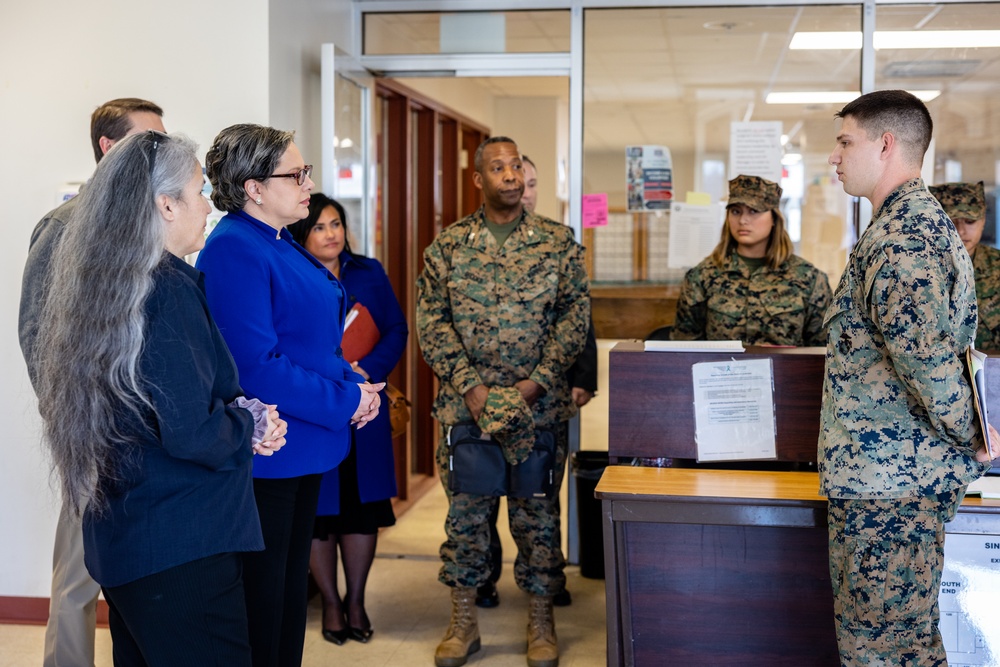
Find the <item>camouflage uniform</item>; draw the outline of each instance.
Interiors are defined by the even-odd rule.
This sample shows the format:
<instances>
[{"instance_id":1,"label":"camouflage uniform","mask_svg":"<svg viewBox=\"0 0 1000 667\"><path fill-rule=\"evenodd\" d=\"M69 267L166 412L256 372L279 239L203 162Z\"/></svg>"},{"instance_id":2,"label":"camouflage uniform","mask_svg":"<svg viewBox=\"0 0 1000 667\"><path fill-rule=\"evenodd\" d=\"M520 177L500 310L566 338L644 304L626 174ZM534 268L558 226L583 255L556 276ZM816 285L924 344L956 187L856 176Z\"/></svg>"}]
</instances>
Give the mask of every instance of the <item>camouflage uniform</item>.
<instances>
[{"instance_id":1,"label":"camouflage uniform","mask_svg":"<svg viewBox=\"0 0 1000 667\"><path fill-rule=\"evenodd\" d=\"M952 224L919 178L909 180L889 194L851 254L826 320L829 334L818 452L822 491L830 498L829 521L830 554L839 646L843 665L946 665L938 624L937 590L943 562L943 525L954 513L968 483L978 477L988 465L975 462L974 453L983 440L975 425L970 387L964 376L963 356L975 333L976 309L971 262Z\"/></svg>"},{"instance_id":2,"label":"camouflage uniform","mask_svg":"<svg viewBox=\"0 0 1000 667\"><path fill-rule=\"evenodd\" d=\"M1000 352L1000 250L980 244L974 248L972 253L979 318L976 337L976 348ZM983 181L976 183L949 183L928 187L929 191L938 199L948 216L952 219L982 220L986 213L985 191Z\"/></svg>"},{"instance_id":3,"label":"camouflage uniform","mask_svg":"<svg viewBox=\"0 0 1000 667\"><path fill-rule=\"evenodd\" d=\"M976 337L976 347L983 350L1000 351L1000 249L980 244L975 247L972 259L979 316Z\"/></svg>"},{"instance_id":4,"label":"camouflage uniform","mask_svg":"<svg viewBox=\"0 0 1000 667\"><path fill-rule=\"evenodd\" d=\"M417 328L422 353L441 383L431 414L444 426L436 457L449 502L445 542L441 548L442 568L438 579L449 586L476 587L485 583L490 575L488 518L499 498L448 492L446 438L448 426L471 419L463 394L477 385L508 387L523 379L532 379L546 390L531 408L535 426L557 432L557 488L561 482L567 447L565 422L576 413L565 374L583 348L590 318L589 286L583 259L583 250L568 227L534 214L524 213L502 248L486 228L483 208L445 229L424 252L425 267L418 280ZM514 576L520 588L536 595L551 595L564 589L564 560L559 543L559 514L557 500L508 498L510 529L519 547Z\"/></svg>"},{"instance_id":5,"label":"camouflage uniform","mask_svg":"<svg viewBox=\"0 0 1000 667\"><path fill-rule=\"evenodd\" d=\"M821 346L826 344L826 330L823 324L823 317L831 300L831 292L826 275L811 264L794 254L775 270L765 265L754 271L733 252L728 258L728 264L720 269L709 257L688 271L682 284L672 336L676 340L740 340L749 344L767 343L776 345Z\"/></svg>"}]
</instances>

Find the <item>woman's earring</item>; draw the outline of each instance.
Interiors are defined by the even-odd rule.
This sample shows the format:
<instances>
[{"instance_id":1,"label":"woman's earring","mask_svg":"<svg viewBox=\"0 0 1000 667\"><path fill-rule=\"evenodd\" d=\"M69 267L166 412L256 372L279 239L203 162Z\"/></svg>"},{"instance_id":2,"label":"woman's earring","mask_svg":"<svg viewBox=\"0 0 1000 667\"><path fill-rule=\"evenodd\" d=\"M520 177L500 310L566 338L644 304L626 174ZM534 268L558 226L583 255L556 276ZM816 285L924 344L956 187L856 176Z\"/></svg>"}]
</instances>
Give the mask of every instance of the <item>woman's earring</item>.
<instances>
[{"instance_id":1,"label":"woman's earring","mask_svg":"<svg viewBox=\"0 0 1000 667\"><path fill-rule=\"evenodd\" d=\"M258 196L255 201L255 202L257 205L261 205L262 203L262 198Z\"/></svg>"}]
</instances>

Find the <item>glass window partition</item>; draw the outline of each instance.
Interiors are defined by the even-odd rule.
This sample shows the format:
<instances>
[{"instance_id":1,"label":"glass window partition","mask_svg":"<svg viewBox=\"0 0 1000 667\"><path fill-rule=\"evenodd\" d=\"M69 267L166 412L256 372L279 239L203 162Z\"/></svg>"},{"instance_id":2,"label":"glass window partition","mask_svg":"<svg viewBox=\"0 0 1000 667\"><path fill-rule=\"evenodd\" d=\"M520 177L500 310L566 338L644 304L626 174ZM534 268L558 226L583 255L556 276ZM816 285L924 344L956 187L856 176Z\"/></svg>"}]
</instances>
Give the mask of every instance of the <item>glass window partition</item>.
<instances>
[{"instance_id":1,"label":"glass window partition","mask_svg":"<svg viewBox=\"0 0 1000 667\"><path fill-rule=\"evenodd\" d=\"M436 54L465 52L524 53L560 53L570 51L570 12L565 10L550 11L465 12L455 13L364 13L364 55Z\"/></svg>"},{"instance_id":2,"label":"glass window partition","mask_svg":"<svg viewBox=\"0 0 1000 667\"><path fill-rule=\"evenodd\" d=\"M733 145L738 128L765 129L772 152L757 156L784 189L782 205L797 252L824 270L836 281L847 258L851 204L826 161L835 137L834 113L860 91L861 58L860 41L832 52L789 48L796 32L839 31L861 33L860 5L794 7L702 7L588 10L585 17L584 60L584 193L608 193L609 225L588 233L594 282L645 282L678 284L687 268L699 262L709 252L670 253L671 231L681 232L671 220L672 208L657 208L656 202L629 202L626 147L663 147L669 150L673 202L720 202L725 200L728 180L736 174L739 151L754 153L753 147ZM710 234L712 246L718 240L723 218L718 208L717 226Z\"/></svg>"},{"instance_id":3,"label":"glass window partition","mask_svg":"<svg viewBox=\"0 0 1000 667\"><path fill-rule=\"evenodd\" d=\"M934 123L934 142L925 159L925 172L933 183L984 181L987 203L987 222L981 242L997 245L997 175L1000 170L1000 14L994 5L972 4L879 6L875 37L876 57L876 87L925 91Z\"/></svg>"}]
</instances>

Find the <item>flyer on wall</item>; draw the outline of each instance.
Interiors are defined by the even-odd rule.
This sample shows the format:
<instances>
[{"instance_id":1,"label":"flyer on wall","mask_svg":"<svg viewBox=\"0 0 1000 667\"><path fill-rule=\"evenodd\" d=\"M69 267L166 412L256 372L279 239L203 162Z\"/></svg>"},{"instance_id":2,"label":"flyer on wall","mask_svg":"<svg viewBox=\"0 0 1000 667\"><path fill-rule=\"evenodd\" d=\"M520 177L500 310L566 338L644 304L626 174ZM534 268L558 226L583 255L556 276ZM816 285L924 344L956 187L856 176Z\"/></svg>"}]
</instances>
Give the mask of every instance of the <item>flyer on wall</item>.
<instances>
[{"instance_id":1,"label":"flyer on wall","mask_svg":"<svg viewBox=\"0 0 1000 667\"><path fill-rule=\"evenodd\" d=\"M627 207L628 212L637 212L663 210L669 210L673 199L672 186L672 163L670 151L667 147L655 145L644 145L640 146L626 146L626 163Z\"/></svg>"}]
</instances>

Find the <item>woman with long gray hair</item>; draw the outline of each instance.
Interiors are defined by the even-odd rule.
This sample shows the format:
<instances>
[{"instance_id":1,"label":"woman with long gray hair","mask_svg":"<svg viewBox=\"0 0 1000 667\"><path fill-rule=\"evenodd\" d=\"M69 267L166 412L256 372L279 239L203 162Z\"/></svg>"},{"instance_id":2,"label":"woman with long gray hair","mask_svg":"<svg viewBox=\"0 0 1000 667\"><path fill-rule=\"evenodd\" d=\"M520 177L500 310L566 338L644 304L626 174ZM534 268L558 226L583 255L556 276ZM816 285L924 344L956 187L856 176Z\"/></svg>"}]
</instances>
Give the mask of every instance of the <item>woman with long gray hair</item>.
<instances>
[{"instance_id":1,"label":"woman with long gray hair","mask_svg":"<svg viewBox=\"0 0 1000 667\"><path fill-rule=\"evenodd\" d=\"M40 411L44 421L44 435L69 508L82 516L86 567L102 588L109 607L115 665L250 665L250 651L239 553L264 547L250 480L254 453L270 456L283 445L286 426L274 407L243 398L235 365L207 308L200 273L182 259L202 247L208 204L202 195L203 178L194 143L186 137L151 131L122 139L99 164L66 230L53 262L53 276L41 319L38 350Z\"/></svg>"}]
</instances>

